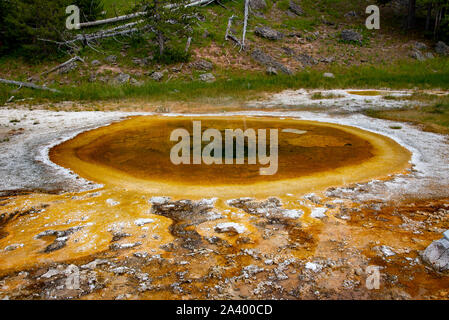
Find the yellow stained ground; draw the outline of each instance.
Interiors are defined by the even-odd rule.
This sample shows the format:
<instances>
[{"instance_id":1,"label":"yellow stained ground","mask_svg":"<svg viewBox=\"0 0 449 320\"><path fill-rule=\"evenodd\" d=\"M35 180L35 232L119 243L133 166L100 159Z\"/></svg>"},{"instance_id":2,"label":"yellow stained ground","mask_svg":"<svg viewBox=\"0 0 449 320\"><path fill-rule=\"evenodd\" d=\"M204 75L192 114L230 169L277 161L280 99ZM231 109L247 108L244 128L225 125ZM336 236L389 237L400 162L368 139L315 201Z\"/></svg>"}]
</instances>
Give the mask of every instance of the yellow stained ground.
<instances>
[{"instance_id":1,"label":"yellow stained ground","mask_svg":"<svg viewBox=\"0 0 449 320\"><path fill-rule=\"evenodd\" d=\"M252 216L225 204L225 200L238 197L255 197L261 199L271 196L278 196L283 202L285 208L305 210L306 214L301 219L306 229L322 223L309 217L310 209L299 204L296 200L302 194L309 192L319 192L328 187L385 178L392 174L404 172L409 166L410 153L391 139L380 135L347 126L289 119L279 120L268 118L235 118L226 122L220 117L206 118L137 117L85 133L51 150L51 159L56 163L70 169L83 177L106 186L100 190L73 194L53 195L35 193L17 197L2 207L2 212L11 212L18 209L24 210L44 204L50 205L44 211L15 218L4 226L2 232L7 235L0 239L0 249L15 243L22 243L23 247L10 252L0 250L0 271L5 272L47 263L80 258L108 250L112 236L111 230L130 232L132 236L121 241L128 243L142 242L141 246L126 251L127 255L143 250L155 254L168 254L159 247L174 240L168 229L173 221L162 216L151 214L148 200L153 196L169 196L175 199L196 199L217 197L216 210L224 214L224 221L233 221L244 224L252 241L262 247L265 243L258 232L250 232L255 228L250 220ZM172 126L186 123L192 119L217 124L236 126L245 121L251 125L268 128L275 126L309 130L309 139L287 136L280 140L281 150L283 143L296 145L302 148L319 148L338 155L338 148L344 148L347 141L353 143L355 153L337 166L327 158L313 159L310 163L316 162L309 173L303 170L295 171L295 164L299 164L293 156L280 173L281 179L262 182L263 178L255 178L250 184L213 184L217 177L211 170L208 174L197 177L191 176L193 184L188 186L187 179L176 184L176 175L164 182L159 175L151 176L151 160L148 165L148 174L139 177L139 172L123 170L120 166L114 167L93 153L85 152L92 145L103 144L106 150L115 152L121 150L111 148L112 137L126 139L129 131L149 133L153 125L162 126L173 120ZM63 230L83 224L84 229L71 235L66 247L50 253L42 253L43 249L55 239L34 239L35 235L46 230ZM196 230L202 235L213 235L213 225L221 220L203 223ZM134 221L139 218L152 218L154 222L141 227L135 225ZM155 139L155 147L160 146L162 150L168 150L163 138ZM220 236L232 243L237 238L224 234ZM131 161L140 162L137 153ZM137 143L132 147L137 151L141 146ZM145 134L140 137L147 143ZM287 178L286 173L292 174ZM155 240L154 235L160 236Z\"/></svg>"}]
</instances>

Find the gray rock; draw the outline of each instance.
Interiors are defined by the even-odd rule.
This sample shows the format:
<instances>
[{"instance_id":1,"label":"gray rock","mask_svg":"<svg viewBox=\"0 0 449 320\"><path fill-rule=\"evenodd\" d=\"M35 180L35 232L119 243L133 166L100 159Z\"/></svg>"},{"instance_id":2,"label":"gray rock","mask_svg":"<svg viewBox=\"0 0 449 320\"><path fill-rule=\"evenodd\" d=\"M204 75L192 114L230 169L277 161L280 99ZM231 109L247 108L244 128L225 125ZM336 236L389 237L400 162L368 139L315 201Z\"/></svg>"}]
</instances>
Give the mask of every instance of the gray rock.
<instances>
[{"instance_id":1,"label":"gray rock","mask_svg":"<svg viewBox=\"0 0 449 320\"><path fill-rule=\"evenodd\" d=\"M129 82L130 78L131 78L129 74L121 73L115 77L113 81L114 83L119 84L124 84Z\"/></svg>"},{"instance_id":2,"label":"gray rock","mask_svg":"<svg viewBox=\"0 0 449 320\"><path fill-rule=\"evenodd\" d=\"M258 10L263 10L267 8L267 5L265 0L250 0L249 2L250 8L257 11Z\"/></svg>"},{"instance_id":3,"label":"gray rock","mask_svg":"<svg viewBox=\"0 0 449 320\"><path fill-rule=\"evenodd\" d=\"M335 59L334 57L323 57L321 60L322 62L327 63L332 63L336 60Z\"/></svg>"},{"instance_id":4,"label":"gray rock","mask_svg":"<svg viewBox=\"0 0 449 320\"><path fill-rule=\"evenodd\" d=\"M132 78L130 80L130 84L134 86L138 86L138 87L143 85L144 83L141 81L136 80L138 79Z\"/></svg>"},{"instance_id":5,"label":"gray rock","mask_svg":"<svg viewBox=\"0 0 449 320\"><path fill-rule=\"evenodd\" d=\"M305 213L301 210L291 209L286 209L282 208L282 202L278 198L272 197L264 201L256 201L251 198L241 198L229 200L227 201L227 205L241 209L248 213L252 215L263 217L268 219L272 221L279 220L285 220L296 219L302 216Z\"/></svg>"},{"instance_id":6,"label":"gray rock","mask_svg":"<svg viewBox=\"0 0 449 320\"><path fill-rule=\"evenodd\" d=\"M268 67L266 71L267 75L278 75L278 74L277 70L273 67Z\"/></svg>"},{"instance_id":7,"label":"gray rock","mask_svg":"<svg viewBox=\"0 0 449 320\"><path fill-rule=\"evenodd\" d=\"M144 67L142 66L147 66L150 62L152 58L153 57L140 58L134 57L132 60L134 64L138 65Z\"/></svg>"},{"instance_id":8,"label":"gray rock","mask_svg":"<svg viewBox=\"0 0 449 320\"><path fill-rule=\"evenodd\" d=\"M77 69L78 66L76 62L71 62L63 67L59 70L59 74L66 74L73 70Z\"/></svg>"},{"instance_id":9,"label":"gray rock","mask_svg":"<svg viewBox=\"0 0 449 320\"><path fill-rule=\"evenodd\" d=\"M254 60L263 65L266 67L272 67L279 71L289 75L293 74L292 71L282 64L280 63L270 56L266 54L261 50L260 49L256 49L252 51L251 56Z\"/></svg>"},{"instance_id":10,"label":"gray rock","mask_svg":"<svg viewBox=\"0 0 449 320\"><path fill-rule=\"evenodd\" d=\"M306 54L300 54L296 56L295 55L295 59L302 63L303 66L305 67L314 65L318 64L318 61L311 56Z\"/></svg>"},{"instance_id":11,"label":"gray rock","mask_svg":"<svg viewBox=\"0 0 449 320\"><path fill-rule=\"evenodd\" d=\"M66 244L69 238L67 237L69 236L64 236L66 237L62 237L58 238L52 243L45 248L44 251L46 253L52 252L60 249L66 246Z\"/></svg>"},{"instance_id":12,"label":"gray rock","mask_svg":"<svg viewBox=\"0 0 449 320\"><path fill-rule=\"evenodd\" d=\"M191 64L193 68L194 68L197 70L210 71L213 69L213 65L212 63L208 61L203 59L199 59Z\"/></svg>"},{"instance_id":13,"label":"gray rock","mask_svg":"<svg viewBox=\"0 0 449 320\"><path fill-rule=\"evenodd\" d=\"M411 50L410 57L411 57L419 61L425 61L426 59L426 57L418 50L413 50L412 52Z\"/></svg>"},{"instance_id":14,"label":"gray rock","mask_svg":"<svg viewBox=\"0 0 449 320\"><path fill-rule=\"evenodd\" d=\"M300 5L296 1L292 0L290 0L289 5L289 10L299 16L303 15L304 13L304 12Z\"/></svg>"},{"instance_id":15,"label":"gray rock","mask_svg":"<svg viewBox=\"0 0 449 320\"><path fill-rule=\"evenodd\" d=\"M323 77L328 78L335 78L335 75L332 73L325 73L324 72Z\"/></svg>"},{"instance_id":16,"label":"gray rock","mask_svg":"<svg viewBox=\"0 0 449 320\"><path fill-rule=\"evenodd\" d=\"M221 223L217 224L214 228L215 231L219 233L231 233L240 234L245 232L246 230L245 226L241 224L231 222L227 222L225 223Z\"/></svg>"},{"instance_id":17,"label":"gray rock","mask_svg":"<svg viewBox=\"0 0 449 320\"><path fill-rule=\"evenodd\" d=\"M358 14L354 11L350 11L348 12L343 16L346 18L354 18L358 17Z\"/></svg>"},{"instance_id":18,"label":"gray rock","mask_svg":"<svg viewBox=\"0 0 449 320\"><path fill-rule=\"evenodd\" d=\"M307 54L301 53L302 54L297 54L294 50L288 47L284 47L282 48L286 54L294 58L298 61L301 62L304 67L318 64L318 61L311 56Z\"/></svg>"},{"instance_id":19,"label":"gray rock","mask_svg":"<svg viewBox=\"0 0 449 320\"><path fill-rule=\"evenodd\" d=\"M361 44L363 39L363 36L359 33L351 29L346 29L341 32L341 38L343 41L352 42L356 42Z\"/></svg>"},{"instance_id":20,"label":"gray rock","mask_svg":"<svg viewBox=\"0 0 449 320\"><path fill-rule=\"evenodd\" d=\"M204 73L206 74L201 74L199 77L201 81L208 82L212 82L216 81L216 80L213 74L209 73Z\"/></svg>"},{"instance_id":21,"label":"gray rock","mask_svg":"<svg viewBox=\"0 0 449 320\"><path fill-rule=\"evenodd\" d=\"M434 57L434 55L430 52L426 52L425 55L426 58L429 59L433 59Z\"/></svg>"},{"instance_id":22,"label":"gray rock","mask_svg":"<svg viewBox=\"0 0 449 320\"><path fill-rule=\"evenodd\" d=\"M150 77L154 80L157 81L161 81L163 79L164 75L164 73L160 72L153 72Z\"/></svg>"},{"instance_id":23,"label":"gray rock","mask_svg":"<svg viewBox=\"0 0 449 320\"><path fill-rule=\"evenodd\" d=\"M373 248L373 249L381 254L386 257L390 257L396 255L396 254L391 247L384 245L380 246L377 246Z\"/></svg>"},{"instance_id":24,"label":"gray rock","mask_svg":"<svg viewBox=\"0 0 449 320\"><path fill-rule=\"evenodd\" d=\"M435 50L438 54L445 55L445 56L449 55L449 46L444 43L443 41L439 41L436 45Z\"/></svg>"},{"instance_id":25,"label":"gray rock","mask_svg":"<svg viewBox=\"0 0 449 320\"><path fill-rule=\"evenodd\" d=\"M427 50L428 48L426 44L419 42L415 42L414 47L414 49L419 50Z\"/></svg>"},{"instance_id":26,"label":"gray rock","mask_svg":"<svg viewBox=\"0 0 449 320\"><path fill-rule=\"evenodd\" d=\"M101 65L101 62L98 60L93 60L91 63L92 66L96 66Z\"/></svg>"},{"instance_id":27,"label":"gray rock","mask_svg":"<svg viewBox=\"0 0 449 320\"><path fill-rule=\"evenodd\" d=\"M449 240L443 237L442 239L435 241L428 246L424 251L422 255L423 261L431 266L437 271L443 272L449 270Z\"/></svg>"},{"instance_id":28,"label":"gray rock","mask_svg":"<svg viewBox=\"0 0 449 320\"><path fill-rule=\"evenodd\" d=\"M105 61L108 63L115 63L117 59L117 56L113 55L111 55L107 57L106 56Z\"/></svg>"},{"instance_id":29,"label":"gray rock","mask_svg":"<svg viewBox=\"0 0 449 320\"><path fill-rule=\"evenodd\" d=\"M446 230L443 234L444 238L449 241L449 230Z\"/></svg>"},{"instance_id":30,"label":"gray rock","mask_svg":"<svg viewBox=\"0 0 449 320\"><path fill-rule=\"evenodd\" d=\"M132 234L121 232L114 232L112 237L111 242L115 242L120 240L126 237L130 237L131 235Z\"/></svg>"},{"instance_id":31,"label":"gray rock","mask_svg":"<svg viewBox=\"0 0 449 320\"><path fill-rule=\"evenodd\" d=\"M284 36L284 34L278 31L266 26L262 26L264 27L257 27L255 30L255 34L260 37L268 39L274 41L282 39Z\"/></svg>"}]
</instances>

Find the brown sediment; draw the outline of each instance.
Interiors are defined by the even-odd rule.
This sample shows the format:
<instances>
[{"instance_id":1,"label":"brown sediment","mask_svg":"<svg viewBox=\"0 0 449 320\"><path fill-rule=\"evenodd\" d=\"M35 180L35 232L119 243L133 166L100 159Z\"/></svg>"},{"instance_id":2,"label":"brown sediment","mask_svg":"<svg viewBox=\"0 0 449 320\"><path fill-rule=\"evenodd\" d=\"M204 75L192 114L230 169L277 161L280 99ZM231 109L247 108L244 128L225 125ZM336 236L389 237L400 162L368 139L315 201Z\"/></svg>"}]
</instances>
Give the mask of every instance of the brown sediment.
<instances>
[{"instance_id":1,"label":"brown sediment","mask_svg":"<svg viewBox=\"0 0 449 320\"><path fill-rule=\"evenodd\" d=\"M379 96L383 94L383 92L379 91L371 90L367 90L369 91L348 91L349 94L363 96Z\"/></svg>"},{"instance_id":2,"label":"brown sediment","mask_svg":"<svg viewBox=\"0 0 449 320\"><path fill-rule=\"evenodd\" d=\"M341 186L349 183L369 181L374 178L381 178L404 171L409 166L410 152L389 138L352 127L333 124L288 119L278 120L267 118L243 117L223 118L215 117L137 117L125 121L84 133L73 139L53 148L50 153L50 158L56 163L74 171L83 177L96 182L132 190L149 192L155 195L167 195L175 197L186 197L192 199L217 195L224 197L235 197L242 196L265 197L287 193L302 193L319 190L332 186ZM277 174L270 176L263 176L259 174L260 165L173 165L170 159L170 150L177 142L170 142L170 133L177 128L185 128L191 133L193 120L202 120L202 129L215 128L220 130L241 128L266 129L279 129L279 168ZM289 128L306 131L304 135L280 132Z\"/></svg>"}]
</instances>

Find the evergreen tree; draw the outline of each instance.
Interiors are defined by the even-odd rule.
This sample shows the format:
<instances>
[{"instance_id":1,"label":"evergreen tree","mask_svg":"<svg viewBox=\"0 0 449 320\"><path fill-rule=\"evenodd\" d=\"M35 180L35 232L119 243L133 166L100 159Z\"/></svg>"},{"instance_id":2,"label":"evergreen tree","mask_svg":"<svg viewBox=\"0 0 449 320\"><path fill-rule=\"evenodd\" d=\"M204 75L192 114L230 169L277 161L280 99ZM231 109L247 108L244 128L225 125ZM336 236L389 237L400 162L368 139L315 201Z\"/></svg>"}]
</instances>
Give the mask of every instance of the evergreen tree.
<instances>
[{"instance_id":1,"label":"evergreen tree","mask_svg":"<svg viewBox=\"0 0 449 320\"><path fill-rule=\"evenodd\" d=\"M70 4L71 0L49 0L45 1L39 0L6 0L7 9L1 13L2 25L2 38L0 42L5 45L1 48L2 53L9 52L12 50L19 49L23 50L25 55L32 57L44 56L54 51L54 46L49 43L42 42L38 39L61 39L65 29L65 21L66 17L65 8ZM4 4L5 0L0 0Z\"/></svg>"},{"instance_id":2,"label":"evergreen tree","mask_svg":"<svg viewBox=\"0 0 449 320\"><path fill-rule=\"evenodd\" d=\"M157 45L159 49L159 55L162 56L165 54L167 47L167 42L172 41L176 41L189 36L192 32L191 26L196 18L196 9L191 6L186 6L191 2L187 0L143 0L141 4L142 8L146 13L146 23L150 29L155 34Z\"/></svg>"}]
</instances>

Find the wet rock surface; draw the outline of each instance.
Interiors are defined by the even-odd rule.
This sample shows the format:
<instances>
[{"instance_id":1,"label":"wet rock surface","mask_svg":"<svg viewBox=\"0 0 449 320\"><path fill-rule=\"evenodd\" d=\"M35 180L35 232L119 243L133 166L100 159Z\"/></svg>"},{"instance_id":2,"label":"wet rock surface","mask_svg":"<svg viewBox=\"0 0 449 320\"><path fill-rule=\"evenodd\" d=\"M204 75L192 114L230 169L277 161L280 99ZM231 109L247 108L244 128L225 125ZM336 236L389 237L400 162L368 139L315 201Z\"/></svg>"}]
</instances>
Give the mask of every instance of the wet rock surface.
<instances>
[{"instance_id":1,"label":"wet rock surface","mask_svg":"<svg viewBox=\"0 0 449 320\"><path fill-rule=\"evenodd\" d=\"M449 241L446 237L439 240L435 241L425 249L422 255L423 260L433 268L438 271L443 272L449 271Z\"/></svg>"},{"instance_id":2,"label":"wet rock surface","mask_svg":"<svg viewBox=\"0 0 449 320\"><path fill-rule=\"evenodd\" d=\"M253 229L238 233L239 223L225 223L217 236L205 237L200 235L201 225L209 222L208 212L217 210L215 199L173 201L167 197L154 197L149 200L153 213L191 225L174 233L175 241L166 244L167 250L163 254L153 252L142 243L124 240L130 236L122 236L110 250L75 261L54 263L0 275L1 298L18 299L139 299L163 297L182 299L196 298L211 299L382 299L439 298L449 298L445 292L449 279L430 273L419 260L419 252L426 243L422 235L406 234L411 240L391 244L402 227L401 221L390 220L389 230L380 238L369 237L372 227L379 231L387 218L392 219L391 212L406 219L419 221L421 217L412 215L411 207L406 203L381 204L376 201L356 204L347 199L323 197L316 195L307 195L300 200L311 204L332 207L330 215L336 217L343 211L357 215L349 223L337 218L319 222L315 227L286 224L271 219L265 220L266 210L270 216L284 213L280 199L272 198L261 201L246 198L232 199L227 202L231 208L237 208L257 219L248 218ZM430 217L440 216L441 210L446 210L445 202L420 202L420 211ZM376 266L380 273L380 290L370 290L365 286L369 275L368 266ZM424 255L432 259L447 251L449 242L441 243L442 239L432 244ZM76 234L76 230L71 228L58 231L48 229L35 236L39 239ZM182 247L179 238L192 237L190 226L197 228L196 234L201 238L201 245ZM415 292L413 277L427 277L426 283L418 283L420 290ZM432 226L439 226L445 222L433 218ZM347 232L349 228L355 228L362 236ZM266 234L254 242L254 233ZM143 227L131 223L137 228Z\"/></svg>"}]
</instances>

